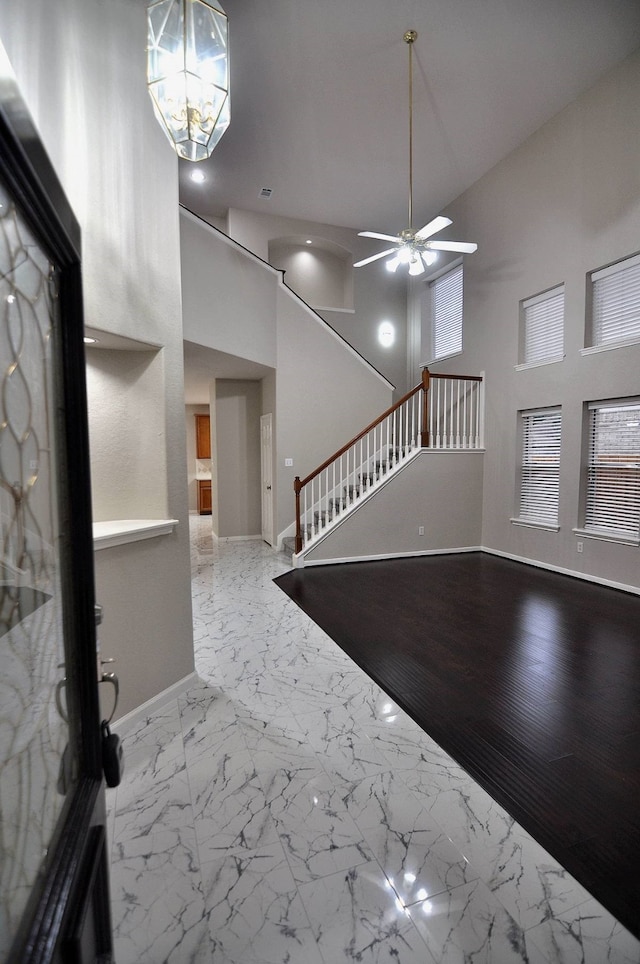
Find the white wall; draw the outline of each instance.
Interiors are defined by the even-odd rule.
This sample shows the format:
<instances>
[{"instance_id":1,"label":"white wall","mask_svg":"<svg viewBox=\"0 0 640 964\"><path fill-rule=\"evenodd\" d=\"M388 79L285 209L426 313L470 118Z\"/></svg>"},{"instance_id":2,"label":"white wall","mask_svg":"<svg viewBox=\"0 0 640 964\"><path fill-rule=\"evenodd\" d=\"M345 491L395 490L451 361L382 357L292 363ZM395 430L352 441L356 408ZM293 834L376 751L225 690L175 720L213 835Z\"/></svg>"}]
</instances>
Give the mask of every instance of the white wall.
<instances>
[{"instance_id":1,"label":"white wall","mask_svg":"<svg viewBox=\"0 0 640 964\"><path fill-rule=\"evenodd\" d=\"M107 512L128 513L141 503L141 485L153 510L181 520L176 534L96 553L97 598L106 611L101 634L102 653L116 657L121 689L119 716L193 671L189 552L185 474L184 404L179 257L177 160L154 118L145 85L146 6L126 0L59 0L54 5L46 0L4 0L0 6L0 32L23 93L82 229L85 319L93 327L161 346L162 394L132 391L130 417L144 423L147 413L156 428L145 440L140 453L132 452L130 436L122 449L110 432L107 453L100 448L107 433L92 431L91 442L97 477L96 504L107 508L108 465L121 498ZM119 484L125 474L127 486Z\"/></svg>"},{"instance_id":2,"label":"white wall","mask_svg":"<svg viewBox=\"0 0 640 964\"><path fill-rule=\"evenodd\" d=\"M580 524L579 505L583 411L585 401L640 393L640 345L585 356L579 353L584 344L587 273L640 250L640 56L638 52L544 127L473 186L444 213L452 217L461 235L478 241L478 252L465 260L465 330L463 355L437 369L475 374L485 370L487 419L483 517L483 544L500 552L640 588L639 549L585 538L584 552L578 555L573 527ZM509 520L516 515L517 425L519 409L561 404L563 412L559 533L514 526ZM519 301L562 282L566 285L565 359L560 363L517 372Z\"/></svg>"}]
</instances>

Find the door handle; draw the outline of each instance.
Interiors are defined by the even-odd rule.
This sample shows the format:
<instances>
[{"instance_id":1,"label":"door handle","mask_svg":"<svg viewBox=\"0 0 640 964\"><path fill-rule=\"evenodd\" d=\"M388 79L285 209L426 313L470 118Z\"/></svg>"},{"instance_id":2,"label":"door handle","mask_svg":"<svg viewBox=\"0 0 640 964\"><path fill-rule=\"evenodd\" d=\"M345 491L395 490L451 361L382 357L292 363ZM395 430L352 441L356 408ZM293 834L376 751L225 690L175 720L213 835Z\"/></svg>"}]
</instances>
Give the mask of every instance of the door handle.
<instances>
[{"instance_id":1,"label":"door handle","mask_svg":"<svg viewBox=\"0 0 640 964\"><path fill-rule=\"evenodd\" d=\"M267 491L271 491L272 487L269 483L266 487Z\"/></svg>"},{"instance_id":2,"label":"door handle","mask_svg":"<svg viewBox=\"0 0 640 964\"><path fill-rule=\"evenodd\" d=\"M113 718L118 704L119 696L119 680L117 676L114 672L102 672L99 683L108 683L113 685L115 691L113 708L111 714L105 722L109 724ZM114 660L106 660L102 662L111 662Z\"/></svg>"}]
</instances>

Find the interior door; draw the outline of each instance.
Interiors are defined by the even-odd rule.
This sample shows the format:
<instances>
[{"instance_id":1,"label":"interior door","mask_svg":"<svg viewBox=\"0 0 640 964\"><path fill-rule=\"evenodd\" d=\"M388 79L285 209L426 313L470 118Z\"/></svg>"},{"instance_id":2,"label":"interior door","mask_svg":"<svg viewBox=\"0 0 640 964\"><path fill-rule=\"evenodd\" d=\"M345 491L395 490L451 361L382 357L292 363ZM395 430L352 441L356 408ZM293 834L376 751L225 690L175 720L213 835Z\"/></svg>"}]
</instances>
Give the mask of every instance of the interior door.
<instances>
[{"instance_id":1,"label":"interior door","mask_svg":"<svg viewBox=\"0 0 640 964\"><path fill-rule=\"evenodd\" d=\"M262 538L268 545L273 545L273 502L272 479L272 424L273 418L272 414L261 415L261 482L262 504Z\"/></svg>"},{"instance_id":2,"label":"interior door","mask_svg":"<svg viewBox=\"0 0 640 964\"><path fill-rule=\"evenodd\" d=\"M111 961L112 953L96 654L95 612L79 229L21 99L4 50L0 47L0 961L26 963Z\"/></svg>"}]
</instances>

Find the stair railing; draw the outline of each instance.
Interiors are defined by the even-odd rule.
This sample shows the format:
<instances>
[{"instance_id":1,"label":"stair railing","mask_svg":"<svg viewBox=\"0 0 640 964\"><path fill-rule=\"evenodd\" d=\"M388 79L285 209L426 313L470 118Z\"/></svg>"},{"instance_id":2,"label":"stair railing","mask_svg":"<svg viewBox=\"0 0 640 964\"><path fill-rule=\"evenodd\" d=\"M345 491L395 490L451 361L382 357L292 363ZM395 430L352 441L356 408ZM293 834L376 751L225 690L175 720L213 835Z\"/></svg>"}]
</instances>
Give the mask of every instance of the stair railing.
<instances>
[{"instance_id":1,"label":"stair railing","mask_svg":"<svg viewBox=\"0 0 640 964\"><path fill-rule=\"evenodd\" d=\"M421 383L405 395L304 479L297 477L294 482L296 523L295 552L299 553L304 546L350 506L364 497L370 489L379 484L418 448L468 449L481 447L482 417L481 376L436 375L423 368ZM430 392L430 381L436 379L434 388Z\"/></svg>"}]
</instances>

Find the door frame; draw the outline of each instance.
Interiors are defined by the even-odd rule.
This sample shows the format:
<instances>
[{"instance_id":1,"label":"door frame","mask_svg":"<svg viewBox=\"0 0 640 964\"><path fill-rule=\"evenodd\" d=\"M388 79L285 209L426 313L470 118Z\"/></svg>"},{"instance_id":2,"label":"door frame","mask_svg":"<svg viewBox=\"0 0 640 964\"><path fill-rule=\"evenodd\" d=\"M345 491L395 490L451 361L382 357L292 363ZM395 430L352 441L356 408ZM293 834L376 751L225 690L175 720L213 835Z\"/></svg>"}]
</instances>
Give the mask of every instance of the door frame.
<instances>
[{"instance_id":1,"label":"door frame","mask_svg":"<svg viewBox=\"0 0 640 964\"><path fill-rule=\"evenodd\" d=\"M273 546L274 538L273 513L274 497L273 488L273 413L267 413L260 416L261 462L261 532L262 538L268 545ZM265 441L265 431L269 437Z\"/></svg>"},{"instance_id":2,"label":"door frame","mask_svg":"<svg viewBox=\"0 0 640 964\"><path fill-rule=\"evenodd\" d=\"M80 776L65 803L48 851L50 856L32 892L8 960L25 964L47 964L70 959L81 961L79 946L86 922L86 888L91 885L91 927L95 928L101 962L112 960L107 853L104 825L104 795L96 657L95 594L85 369L80 228L19 90L4 47L0 41L0 170L5 184L44 251L59 270L60 343L58 374L64 405L58 415L58 455L61 515L60 562L62 580L63 628L73 658L66 664L67 694L75 704L75 716L83 722L74 738Z\"/></svg>"}]
</instances>

